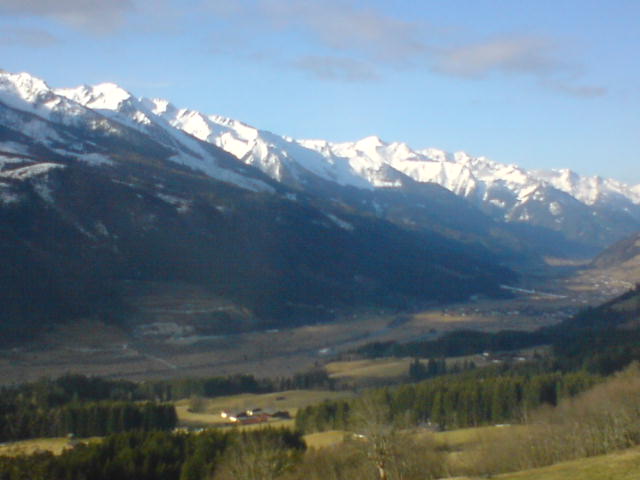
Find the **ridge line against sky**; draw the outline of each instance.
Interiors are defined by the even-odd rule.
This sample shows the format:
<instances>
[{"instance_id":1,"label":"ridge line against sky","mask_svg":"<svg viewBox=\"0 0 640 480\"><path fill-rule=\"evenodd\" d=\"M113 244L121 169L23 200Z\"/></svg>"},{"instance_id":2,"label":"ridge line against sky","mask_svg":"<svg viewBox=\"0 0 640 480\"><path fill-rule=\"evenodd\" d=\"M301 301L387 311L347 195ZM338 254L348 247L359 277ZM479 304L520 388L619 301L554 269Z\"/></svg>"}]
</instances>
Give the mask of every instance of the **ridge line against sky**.
<instances>
[{"instance_id":1,"label":"ridge line against sky","mask_svg":"<svg viewBox=\"0 0 640 480\"><path fill-rule=\"evenodd\" d=\"M450 151L461 150L529 168L570 168L584 174L608 176L630 183L640 183L640 170L637 166L640 147L640 62L636 53L640 47L640 2L633 0L540 0L536 2L513 2L505 0L394 1L312 0L112 0L108 2L85 0L0 0L0 69L30 72L58 88L112 81L140 96L167 98L178 106L230 117L279 134L299 138L322 138L332 141L354 140L374 133L388 141L405 141L414 148L435 147Z\"/></svg>"}]
</instances>

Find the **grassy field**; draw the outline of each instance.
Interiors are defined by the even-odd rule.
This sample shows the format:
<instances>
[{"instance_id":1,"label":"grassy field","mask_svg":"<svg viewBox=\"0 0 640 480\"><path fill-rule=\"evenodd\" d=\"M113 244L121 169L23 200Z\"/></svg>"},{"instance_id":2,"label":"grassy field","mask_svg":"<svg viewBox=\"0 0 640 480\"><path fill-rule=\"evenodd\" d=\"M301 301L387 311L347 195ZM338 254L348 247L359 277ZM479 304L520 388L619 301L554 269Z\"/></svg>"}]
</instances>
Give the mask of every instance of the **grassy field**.
<instances>
[{"instance_id":1,"label":"grassy field","mask_svg":"<svg viewBox=\"0 0 640 480\"><path fill-rule=\"evenodd\" d=\"M565 462L542 468L495 476L495 480L636 480L640 479L640 447L612 454ZM476 480L475 477L465 477L458 480Z\"/></svg>"},{"instance_id":2,"label":"grassy field","mask_svg":"<svg viewBox=\"0 0 640 480\"><path fill-rule=\"evenodd\" d=\"M376 359L368 359L345 361L338 361L327 363L325 368L331 378L356 387L363 387L407 381L410 364L414 362L412 358L378 358ZM452 367L456 365L461 365L468 361L474 362L476 366L480 367L488 365L489 361L481 355L470 355L457 357L447 358L447 366ZM532 356L534 352L543 353L547 347L538 347L530 349L521 350L520 354L526 357ZM426 365L426 359L421 362Z\"/></svg>"},{"instance_id":3,"label":"grassy field","mask_svg":"<svg viewBox=\"0 0 640 480\"><path fill-rule=\"evenodd\" d=\"M458 449L464 447L469 447L476 443L484 436L490 433L498 431L502 431L506 428L518 428L517 426L513 427L511 426L507 427L485 426L486 427L467 428L441 432L439 432L434 435L437 442L442 445L445 445L451 448Z\"/></svg>"},{"instance_id":4,"label":"grassy field","mask_svg":"<svg viewBox=\"0 0 640 480\"><path fill-rule=\"evenodd\" d=\"M371 359L348 361L338 361L328 363L325 367L331 378L340 379L369 379L386 380L407 378L409 366L412 359L382 359Z\"/></svg>"},{"instance_id":5,"label":"grassy field","mask_svg":"<svg viewBox=\"0 0 640 480\"><path fill-rule=\"evenodd\" d=\"M330 431L314 433L303 436L308 447L313 448L323 448L333 446L339 444L343 442L347 432L343 431L335 430L330 430Z\"/></svg>"},{"instance_id":6,"label":"grassy field","mask_svg":"<svg viewBox=\"0 0 640 480\"><path fill-rule=\"evenodd\" d=\"M222 410L234 413L248 409L257 408L272 410L281 410L288 411L293 418L298 409L327 400L351 397L351 392L340 392L316 390L293 390L281 392L262 394L244 394L204 399L201 412L189 412L190 400L182 400L176 403L176 408L180 425L201 427L212 426L220 426L229 422L220 416ZM268 423L276 426L293 426L293 420L279 420Z\"/></svg>"},{"instance_id":7,"label":"grassy field","mask_svg":"<svg viewBox=\"0 0 640 480\"><path fill-rule=\"evenodd\" d=\"M33 439L15 442L12 442L0 445L0 455L5 456L14 456L22 454L31 454L38 451L49 451L55 454L60 454L65 448L71 448L71 444L68 438L64 437L60 438Z\"/></svg>"},{"instance_id":8,"label":"grassy field","mask_svg":"<svg viewBox=\"0 0 640 480\"><path fill-rule=\"evenodd\" d=\"M57 455L66 449L71 448L78 442L71 441L66 437L58 437L56 438L46 438L25 440L0 444L0 456L14 456L24 454L30 454L41 451L49 451ZM99 437L95 437L88 439L82 439L82 442L92 442L99 441Z\"/></svg>"}]
</instances>

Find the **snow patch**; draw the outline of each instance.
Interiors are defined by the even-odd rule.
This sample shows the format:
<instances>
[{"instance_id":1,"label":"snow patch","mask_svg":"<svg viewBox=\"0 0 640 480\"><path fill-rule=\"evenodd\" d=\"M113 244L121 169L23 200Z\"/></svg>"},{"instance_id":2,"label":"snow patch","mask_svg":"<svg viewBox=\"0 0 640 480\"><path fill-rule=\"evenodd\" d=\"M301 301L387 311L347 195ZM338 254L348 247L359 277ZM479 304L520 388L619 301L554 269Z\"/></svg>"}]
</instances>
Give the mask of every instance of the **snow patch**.
<instances>
[{"instance_id":1,"label":"snow patch","mask_svg":"<svg viewBox=\"0 0 640 480\"><path fill-rule=\"evenodd\" d=\"M54 200L51 189L44 179L40 178L34 183L34 189L39 196L46 202L52 204L54 203Z\"/></svg>"},{"instance_id":2,"label":"snow patch","mask_svg":"<svg viewBox=\"0 0 640 480\"><path fill-rule=\"evenodd\" d=\"M64 165L52 163L38 163L40 164L31 165L8 171L4 171L0 172L0 177L9 178L16 180L25 180L33 177L42 175L59 168L65 168Z\"/></svg>"},{"instance_id":3,"label":"snow patch","mask_svg":"<svg viewBox=\"0 0 640 480\"><path fill-rule=\"evenodd\" d=\"M10 165L24 163L31 163L31 161L22 157L18 157L6 156L0 155L0 171L4 169L7 165Z\"/></svg>"},{"instance_id":4,"label":"snow patch","mask_svg":"<svg viewBox=\"0 0 640 480\"><path fill-rule=\"evenodd\" d=\"M189 211L191 207L191 202L187 200L175 196L162 193L157 193L156 196L165 202L175 207L179 213L185 213Z\"/></svg>"},{"instance_id":5,"label":"snow patch","mask_svg":"<svg viewBox=\"0 0 640 480\"><path fill-rule=\"evenodd\" d=\"M3 182L0 182L0 202L6 205L15 203L19 203L20 197L10 190L11 186Z\"/></svg>"},{"instance_id":6,"label":"snow patch","mask_svg":"<svg viewBox=\"0 0 640 480\"><path fill-rule=\"evenodd\" d=\"M113 161L105 155L97 153L88 153L90 154L77 155L76 158L90 165L94 166L113 165Z\"/></svg>"},{"instance_id":7,"label":"snow patch","mask_svg":"<svg viewBox=\"0 0 640 480\"><path fill-rule=\"evenodd\" d=\"M0 142L0 152L4 152L12 154L25 155L29 155L29 150L26 145L15 142L9 141Z\"/></svg>"},{"instance_id":8,"label":"snow patch","mask_svg":"<svg viewBox=\"0 0 640 480\"><path fill-rule=\"evenodd\" d=\"M557 202L551 202L549 205L549 210L552 215L555 216L561 215L563 211L562 206Z\"/></svg>"},{"instance_id":9,"label":"snow patch","mask_svg":"<svg viewBox=\"0 0 640 480\"><path fill-rule=\"evenodd\" d=\"M256 192L267 192L271 193L276 192L274 188L260 180L245 176L228 169L221 168L211 162L195 162L194 158L181 153L170 157L169 160L186 166L204 173L215 179L232 184L244 189Z\"/></svg>"},{"instance_id":10,"label":"snow patch","mask_svg":"<svg viewBox=\"0 0 640 480\"><path fill-rule=\"evenodd\" d=\"M347 231L353 231L355 228L352 224L332 214L326 214L327 217L336 225L340 228Z\"/></svg>"},{"instance_id":11,"label":"snow patch","mask_svg":"<svg viewBox=\"0 0 640 480\"><path fill-rule=\"evenodd\" d=\"M111 235L110 234L107 228L102 222L98 221L95 225L95 230L99 235L107 237Z\"/></svg>"}]
</instances>

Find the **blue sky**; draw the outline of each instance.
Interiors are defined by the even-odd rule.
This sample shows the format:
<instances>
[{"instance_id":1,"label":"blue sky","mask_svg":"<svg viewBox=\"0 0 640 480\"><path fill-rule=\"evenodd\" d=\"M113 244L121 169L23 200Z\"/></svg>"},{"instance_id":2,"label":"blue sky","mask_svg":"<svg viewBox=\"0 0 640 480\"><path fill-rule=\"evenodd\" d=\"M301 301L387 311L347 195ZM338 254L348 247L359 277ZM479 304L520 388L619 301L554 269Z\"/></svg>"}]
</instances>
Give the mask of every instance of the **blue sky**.
<instances>
[{"instance_id":1,"label":"blue sky","mask_svg":"<svg viewBox=\"0 0 640 480\"><path fill-rule=\"evenodd\" d=\"M486 156L501 162L519 164L529 168L571 168L583 174L610 176L629 183L640 183L640 0L540 0L527 2L511 0L185 0L0 0L0 69L31 72L56 87L114 81L138 96L167 98L178 106L233 117L267 130L297 138L323 138L334 141L355 140L374 133L387 141L404 141L414 148L434 147Z\"/></svg>"}]
</instances>

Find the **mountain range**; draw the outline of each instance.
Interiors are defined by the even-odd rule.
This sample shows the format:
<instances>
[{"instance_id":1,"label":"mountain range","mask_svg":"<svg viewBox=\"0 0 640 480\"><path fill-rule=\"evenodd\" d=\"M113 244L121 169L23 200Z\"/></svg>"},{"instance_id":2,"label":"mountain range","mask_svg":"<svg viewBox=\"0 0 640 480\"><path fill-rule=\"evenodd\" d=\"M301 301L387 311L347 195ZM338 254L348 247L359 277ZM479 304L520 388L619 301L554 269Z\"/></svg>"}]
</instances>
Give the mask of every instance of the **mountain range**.
<instances>
[{"instance_id":1,"label":"mountain range","mask_svg":"<svg viewBox=\"0 0 640 480\"><path fill-rule=\"evenodd\" d=\"M323 188L338 186L373 192L380 191L410 192L420 186L437 184L467 200L495 221L538 227L561 234L566 240L594 252L640 229L640 185L630 186L615 180L582 176L568 169L550 170L527 170L514 165L500 164L484 157L473 157L463 152L449 153L433 148L415 150L400 142L387 143L374 135L354 142L334 143L323 140L298 140L268 132L232 119L176 107L166 100L137 98L114 83L55 90L57 94L147 133L167 132L167 125L222 149L240 159L243 163L256 167L279 183L306 190ZM384 215L385 205L378 204L375 213Z\"/></svg>"},{"instance_id":2,"label":"mountain range","mask_svg":"<svg viewBox=\"0 0 640 480\"><path fill-rule=\"evenodd\" d=\"M229 311L243 312L235 317L289 321L325 317L336 307L373 304L400 306L422 301L462 299L474 293L500 294L499 284L516 278L509 268L548 255L590 255L640 229L640 186L628 186L614 180L581 176L568 170L532 171L459 152L451 154L435 149L414 150L402 142L387 143L374 136L348 143L294 139L261 130L236 120L176 107L166 100L138 98L113 83L52 90L44 81L26 73L0 73L0 248L3 258L11 258L0 278L5 286L5 325L16 325L15 318L29 318L38 323L45 317L123 311L117 287L125 280L198 282L234 305L227 313L211 315L217 326L229 321Z\"/></svg>"},{"instance_id":3,"label":"mountain range","mask_svg":"<svg viewBox=\"0 0 640 480\"><path fill-rule=\"evenodd\" d=\"M264 172L261 168L173 125L169 116L157 113L163 102L137 99L113 84L58 91L29 74L0 73L0 253L5 261L0 277L3 295L0 329L4 340L32 335L38 329L76 316L97 315L111 322L127 322L132 309L121 296L127 284L145 282L169 284L178 282L202 285L222 306L199 315L197 328L210 333L326 319L337 309L377 306L399 308L426 302L460 300L474 294L500 295L500 283L514 281L514 273L501 265L500 257L486 247L493 222L480 213L480 220L465 226L462 217L478 217L476 208L440 186L415 182L416 192L403 191L403 198L434 199L411 215L422 220L423 226L402 225L401 217L415 207L400 205L398 198L384 199L385 193L332 182L293 162L279 177ZM459 218L445 222L438 203L459 210ZM380 208L394 209L402 212L392 221L376 211Z\"/></svg>"}]
</instances>

